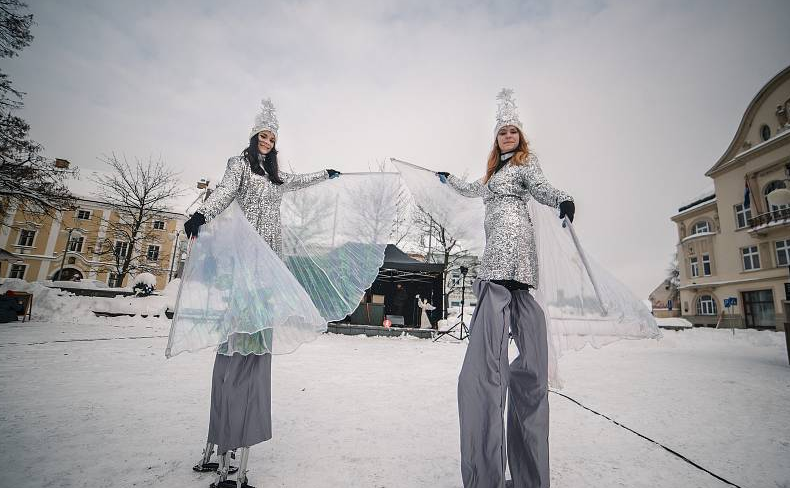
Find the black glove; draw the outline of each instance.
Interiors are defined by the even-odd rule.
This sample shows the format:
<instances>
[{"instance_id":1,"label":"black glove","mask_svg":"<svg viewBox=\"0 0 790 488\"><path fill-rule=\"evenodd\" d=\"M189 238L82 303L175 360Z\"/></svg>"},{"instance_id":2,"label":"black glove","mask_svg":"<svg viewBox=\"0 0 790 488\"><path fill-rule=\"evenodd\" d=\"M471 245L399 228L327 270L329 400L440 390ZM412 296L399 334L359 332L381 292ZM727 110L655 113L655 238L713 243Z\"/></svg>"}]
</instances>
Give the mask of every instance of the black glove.
<instances>
[{"instance_id":1,"label":"black glove","mask_svg":"<svg viewBox=\"0 0 790 488\"><path fill-rule=\"evenodd\" d=\"M447 179L450 175L450 173L449 172L439 171L440 172L436 172L436 174L439 178L441 182L445 184L447 183Z\"/></svg>"},{"instance_id":2,"label":"black glove","mask_svg":"<svg viewBox=\"0 0 790 488\"><path fill-rule=\"evenodd\" d=\"M575 212L575 207L574 202L570 201L565 201L560 203L559 207L560 213L559 218L562 219L567 216L568 220L573 223Z\"/></svg>"},{"instance_id":3,"label":"black glove","mask_svg":"<svg viewBox=\"0 0 790 488\"><path fill-rule=\"evenodd\" d=\"M341 174L340 172L333 169L326 169L330 179L340 176Z\"/></svg>"},{"instance_id":4,"label":"black glove","mask_svg":"<svg viewBox=\"0 0 790 488\"><path fill-rule=\"evenodd\" d=\"M197 237L199 232L199 227L207 222L204 215L196 211L184 224L184 229L186 233L188 238Z\"/></svg>"}]
</instances>

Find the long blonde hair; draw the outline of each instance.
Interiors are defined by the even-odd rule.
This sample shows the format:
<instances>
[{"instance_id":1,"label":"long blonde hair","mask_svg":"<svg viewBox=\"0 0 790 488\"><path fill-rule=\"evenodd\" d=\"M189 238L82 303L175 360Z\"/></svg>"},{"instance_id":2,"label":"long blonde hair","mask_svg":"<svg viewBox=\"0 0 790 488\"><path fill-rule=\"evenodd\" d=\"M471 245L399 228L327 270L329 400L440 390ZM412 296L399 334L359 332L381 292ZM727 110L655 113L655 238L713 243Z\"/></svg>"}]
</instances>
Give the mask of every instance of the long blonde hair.
<instances>
[{"instance_id":1,"label":"long blonde hair","mask_svg":"<svg viewBox=\"0 0 790 488\"><path fill-rule=\"evenodd\" d=\"M530 154L529 144L520 128L516 127L519 134L519 143L510 162L513 164L520 165L524 164ZM497 142L497 136L495 135L493 147L488 157L486 174L484 182L488 182L495 172L500 161L501 151Z\"/></svg>"}]
</instances>

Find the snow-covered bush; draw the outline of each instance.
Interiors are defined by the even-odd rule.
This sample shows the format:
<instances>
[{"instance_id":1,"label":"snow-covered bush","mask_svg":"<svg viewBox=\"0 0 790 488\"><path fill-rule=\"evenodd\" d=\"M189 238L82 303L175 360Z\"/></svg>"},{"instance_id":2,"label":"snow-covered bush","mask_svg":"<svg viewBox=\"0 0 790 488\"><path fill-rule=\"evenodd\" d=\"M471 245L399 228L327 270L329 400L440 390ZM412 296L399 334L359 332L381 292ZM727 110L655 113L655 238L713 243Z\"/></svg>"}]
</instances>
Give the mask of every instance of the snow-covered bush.
<instances>
[{"instance_id":1,"label":"snow-covered bush","mask_svg":"<svg viewBox=\"0 0 790 488\"><path fill-rule=\"evenodd\" d=\"M135 292L135 296L148 296L155 290L156 284L156 277L150 273L141 273L135 277L133 281L134 284L132 288Z\"/></svg>"}]
</instances>

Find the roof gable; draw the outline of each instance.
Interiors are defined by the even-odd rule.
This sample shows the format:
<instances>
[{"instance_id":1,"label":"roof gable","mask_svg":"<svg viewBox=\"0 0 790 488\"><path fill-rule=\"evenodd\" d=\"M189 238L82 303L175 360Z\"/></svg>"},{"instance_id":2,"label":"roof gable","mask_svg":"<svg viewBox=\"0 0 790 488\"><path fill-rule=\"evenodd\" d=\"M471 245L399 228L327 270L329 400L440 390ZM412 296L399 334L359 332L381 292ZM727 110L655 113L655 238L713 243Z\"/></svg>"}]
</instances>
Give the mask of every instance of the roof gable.
<instances>
[{"instance_id":1,"label":"roof gable","mask_svg":"<svg viewBox=\"0 0 790 488\"><path fill-rule=\"evenodd\" d=\"M761 88L749 104L741 120L734 136L726 151L719 159L705 174L710 177L716 171L722 168L738 154L742 151L742 145L756 113L762 106L766 99L781 85L785 82L790 80L790 65L781 71L776 75Z\"/></svg>"}]
</instances>

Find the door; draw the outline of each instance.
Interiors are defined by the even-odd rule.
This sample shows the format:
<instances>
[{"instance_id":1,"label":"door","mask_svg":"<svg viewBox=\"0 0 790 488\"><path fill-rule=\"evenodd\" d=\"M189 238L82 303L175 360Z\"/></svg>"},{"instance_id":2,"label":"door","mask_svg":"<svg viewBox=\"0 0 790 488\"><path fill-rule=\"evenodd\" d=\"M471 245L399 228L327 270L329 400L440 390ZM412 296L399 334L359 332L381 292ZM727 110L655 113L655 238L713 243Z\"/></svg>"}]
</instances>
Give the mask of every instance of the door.
<instances>
[{"instance_id":1,"label":"door","mask_svg":"<svg viewBox=\"0 0 790 488\"><path fill-rule=\"evenodd\" d=\"M742 292L745 318L745 323L747 328L775 328L775 310L772 290L760 290L756 291Z\"/></svg>"}]
</instances>

